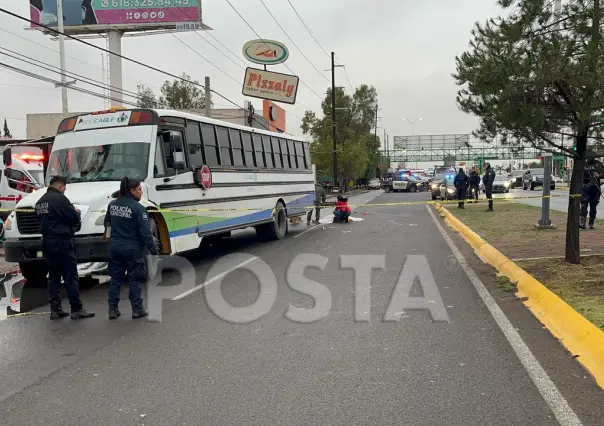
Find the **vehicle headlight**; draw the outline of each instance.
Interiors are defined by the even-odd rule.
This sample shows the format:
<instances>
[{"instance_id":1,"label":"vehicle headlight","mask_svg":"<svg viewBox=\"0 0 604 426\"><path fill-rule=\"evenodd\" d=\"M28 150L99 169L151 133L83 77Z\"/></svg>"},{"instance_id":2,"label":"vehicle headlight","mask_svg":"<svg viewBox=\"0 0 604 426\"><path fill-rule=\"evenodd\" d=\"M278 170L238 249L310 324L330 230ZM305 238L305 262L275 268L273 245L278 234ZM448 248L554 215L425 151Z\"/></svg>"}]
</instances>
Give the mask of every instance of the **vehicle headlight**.
<instances>
[{"instance_id":1,"label":"vehicle headlight","mask_svg":"<svg viewBox=\"0 0 604 426\"><path fill-rule=\"evenodd\" d=\"M104 214L100 216L99 216L95 222L95 225L100 226L104 225L105 214L104 216Z\"/></svg>"},{"instance_id":2,"label":"vehicle headlight","mask_svg":"<svg viewBox=\"0 0 604 426\"><path fill-rule=\"evenodd\" d=\"M436 184L432 184L431 188L433 189L437 189L438 187L438 185Z\"/></svg>"},{"instance_id":3,"label":"vehicle headlight","mask_svg":"<svg viewBox=\"0 0 604 426\"><path fill-rule=\"evenodd\" d=\"M505 187L506 185L506 187L510 186L510 182L508 181L507 180L504 184Z\"/></svg>"},{"instance_id":4,"label":"vehicle headlight","mask_svg":"<svg viewBox=\"0 0 604 426\"><path fill-rule=\"evenodd\" d=\"M452 193L455 191L451 188L449 188L448 187L447 192Z\"/></svg>"},{"instance_id":5,"label":"vehicle headlight","mask_svg":"<svg viewBox=\"0 0 604 426\"><path fill-rule=\"evenodd\" d=\"M4 224L5 231L6 230L11 230L12 228L12 222L10 217L8 218L7 218Z\"/></svg>"}]
</instances>

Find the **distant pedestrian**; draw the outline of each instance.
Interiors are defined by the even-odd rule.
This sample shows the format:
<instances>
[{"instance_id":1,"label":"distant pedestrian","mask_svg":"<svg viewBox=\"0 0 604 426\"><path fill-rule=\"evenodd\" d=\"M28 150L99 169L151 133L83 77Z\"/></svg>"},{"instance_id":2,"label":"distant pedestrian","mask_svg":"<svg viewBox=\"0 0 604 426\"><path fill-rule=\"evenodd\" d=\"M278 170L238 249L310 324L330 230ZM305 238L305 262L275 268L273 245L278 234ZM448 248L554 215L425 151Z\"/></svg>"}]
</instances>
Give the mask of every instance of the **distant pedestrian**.
<instances>
[{"instance_id":1,"label":"distant pedestrian","mask_svg":"<svg viewBox=\"0 0 604 426\"><path fill-rule=\"evenodd\" d=\"M485 173L482 179L485 188L485 192L489 207L486 211L491 213L493 210L493 201L492 196L493 184L496 176L494 171L491 167L490 163L486 162L485 165Z\"/></svg>"},{"instance_id":2,"label":"distant pedestrian","mask_svg":"<svg viewBox=\"0 0 604 426\"><path fill-rule=\"evenodd\" d=\"M476 200L473 202L478 202L479 195L480 177L475 167L473 167L471 171L469 176L470 186L470 191L469 198Z\"/></svg>"},{"instance_id":3,"label":"distant pedestrian","mask_svg":"<svg viewBox=\"0 0 604 426\"><path fill-rule=\"evenodd\" d=\"M48 279L48 292L51 312L50 319L54 320L66 317L68 313L64 312L61 305L60 286L62 278L64 283L71 307L71 319L82 319L94 317L95 313L84 310L79 291L77 261L74 237L76 227L81 221L80 210L76 209L64 194L66 187L66 178L54 175L50 180L48 189L35 205L36 214L39 219L42 238L42 248L43 254L48 263L49 274Z\"/></svg>"},{"instance_id":4,"label":"distant pedestrian","mask_svg":"<svg viewBox=\"0 0 604 426\"><path fill-rule=\"evenodd\" d=\"M326 202L326 192L324 188L320 184L316 183L315 186L315 207L314 209L316 213L314 224L319 224L321 206ZM307 215L307 225L311 224L313 209L311 209Z\"/></svg>"},{"instance_id":5,"label":"distant pedestrian","mask_svg":"<svg viewBox=\"0 0 604 426\"><path fill-rule=\"evenodd\" d=\"M589 228L593 230L597 213L597 208L601 195L601 185L600 178L598 173L585 170L584 175L584 180L582 190L580 217L580 226L583 230L587 228L588 206L589 208Z\"/></svg>"},{"instance_id":6,"label":"distant pedestrian","mask_svg":"<svg viewBox=\"0 0 604 426\"><path fill-rule=\"evenodd\" d=\"M462 168L460 168L454 180L454 185L456 189L458 201L458 208L464 208L464 201L466 197L467 190L469 186L469 179Z\"/></svg>"}]
</instances>

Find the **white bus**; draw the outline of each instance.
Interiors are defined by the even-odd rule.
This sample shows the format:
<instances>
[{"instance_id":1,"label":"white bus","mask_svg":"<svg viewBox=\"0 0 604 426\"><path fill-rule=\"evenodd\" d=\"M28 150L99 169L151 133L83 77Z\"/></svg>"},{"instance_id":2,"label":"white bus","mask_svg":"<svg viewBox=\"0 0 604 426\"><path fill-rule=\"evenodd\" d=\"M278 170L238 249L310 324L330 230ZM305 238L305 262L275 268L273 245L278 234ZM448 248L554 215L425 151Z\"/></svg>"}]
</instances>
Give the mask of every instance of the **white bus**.
<instances>
[{"instance_id":1,"label":"white bus","mask_svg":"<svg viewBox=\"0 0 604 426\"><path fill-rule=\"evenodd\" d=\"M65 119L59 126L47 167L46 184L54 174L64 176L68 182L65 195L82 210L82 221L76 230L75 245L78 262L106 262L108 258L108 244L104 237L103 221L108 203L118 194L120 179L125 176L141 180L144 193L141 203L150 211L152 231L158 242L161 254L174 254L197 249L204 238L214 239L229 236L232 230L254 227L261 239L282 239L288 233L288 218L303 215L315 198L314 179L308 141L291 136L237 125L192 114L169 110L113 109ZM32 209L46 190L41 189L23 198L6 222L5 260L19 263L22 273L26 279L43 279L46 273L41 247L39 223L35 213L20 209Z\"/></svg>"}]
</instances>

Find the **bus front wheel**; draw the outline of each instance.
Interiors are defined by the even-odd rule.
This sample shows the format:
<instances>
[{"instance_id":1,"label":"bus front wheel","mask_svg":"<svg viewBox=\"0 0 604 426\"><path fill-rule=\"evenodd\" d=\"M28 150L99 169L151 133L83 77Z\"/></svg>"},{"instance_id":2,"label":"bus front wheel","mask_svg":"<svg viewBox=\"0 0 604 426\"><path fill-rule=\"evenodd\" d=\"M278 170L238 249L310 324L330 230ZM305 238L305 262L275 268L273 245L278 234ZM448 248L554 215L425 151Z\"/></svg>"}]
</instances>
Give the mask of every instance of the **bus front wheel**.
<instances>
[{"instance_id":1,"label":"bus front wheel","mask_svg":"<svg viewBox=\"0 0 604 426\"><path fill-rule=\"evenodd\" d=\"M256 229L257 234L261 240L280 240L284 238L288 231L288 224L285 207L282 202L278 202L275 207L275 211L273 215L274 221L270 223L259 225Z\"/></svg>"}]
</instances>

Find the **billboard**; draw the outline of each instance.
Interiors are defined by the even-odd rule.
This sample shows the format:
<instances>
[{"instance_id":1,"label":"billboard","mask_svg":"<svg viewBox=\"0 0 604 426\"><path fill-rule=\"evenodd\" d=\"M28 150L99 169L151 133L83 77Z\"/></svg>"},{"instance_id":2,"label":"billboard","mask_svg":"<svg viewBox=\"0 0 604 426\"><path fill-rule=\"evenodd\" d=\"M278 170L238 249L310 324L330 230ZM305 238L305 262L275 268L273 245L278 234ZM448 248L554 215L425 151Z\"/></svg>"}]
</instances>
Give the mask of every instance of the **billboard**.
<instances>
[{"instance_id":1,"label":"billboard","mask_svg":"<svg viewBox=\"0 0 604 426\"><path fill-rule=\"evenodd\" d=\"M62 0L64 29L66 33L72 33L113 29L131 30L156 28L176 28L178 23L194 22L201 23L201 0ZM33 28L40 24L54 28L58 27L57 12L57 0L30 0L30 12Z\"/></svg>"},{"instance_id":2,"label":"billboard","mask_svg":"<svg viewBox=\"0 0 604 426\"><path fill-rule=\"evenodd\" d=\"M243 95L257 98L266 99L289 104L295 103L299 82L299 77L291 75L272 72L248 67L246 70L242 93Z\"/></svg>"}]
</instances>

